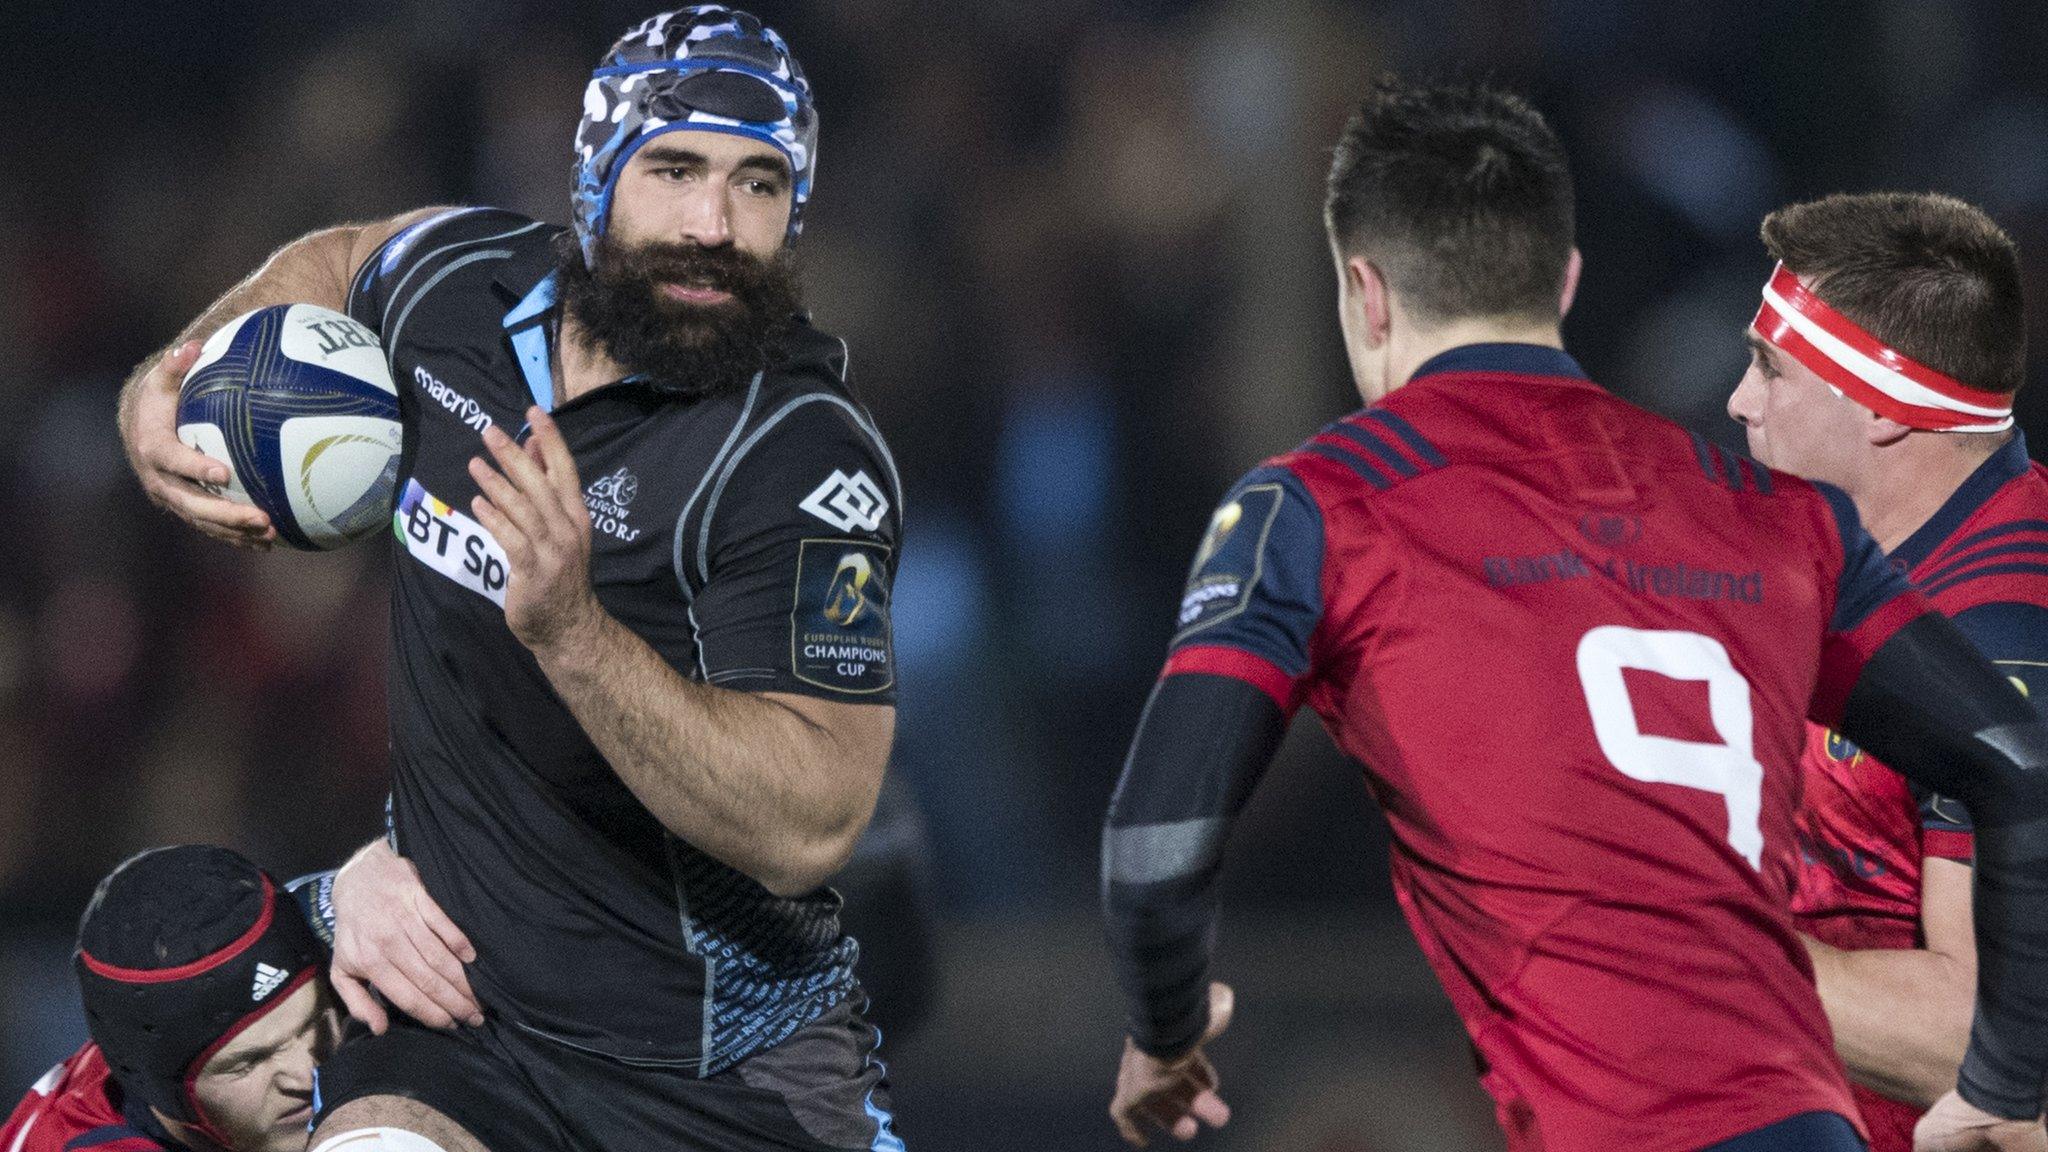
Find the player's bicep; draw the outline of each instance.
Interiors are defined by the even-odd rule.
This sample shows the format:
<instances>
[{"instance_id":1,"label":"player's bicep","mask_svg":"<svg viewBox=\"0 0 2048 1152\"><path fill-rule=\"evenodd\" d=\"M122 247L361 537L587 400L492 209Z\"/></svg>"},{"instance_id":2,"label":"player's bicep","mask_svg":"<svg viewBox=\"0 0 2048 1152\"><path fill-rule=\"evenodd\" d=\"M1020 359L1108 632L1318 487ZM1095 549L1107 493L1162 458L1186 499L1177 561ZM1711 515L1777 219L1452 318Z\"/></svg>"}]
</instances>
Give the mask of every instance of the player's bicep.
<instances>
[{"instance_id":1,"label":"player's bicep","mask_svg":"<svg viewBox=\"0 0 2048 1152\"><path fill-rule=\"evenodd\" d=\"M679 554L685 586L696 587L691 613L696 632L699 672L708 683L740 690L789 693L857 704L893 704L895 683L891 592L897 560L899 493L883 447L864 423L832 401L819 400L797 409L712 489L701 518L686 524Z\"/></svg>"},{"instance_id":2,"label":"player's bicep","mask_svg":"<svg viewBox=\"0 0 2048 1152\"><path fill-rule=\"evenodd\" d=\"M1297 703L1297 689L1309 671L1311 641L1323 614L1322 573L1325 545L1321 512L1300 479L1283 467L1258 468L1236 486L1214 514L1196 554L1182 596L1165 674L1196 673L1234 677L1261 689L1286 713Z\"/></svg>"}]
</instances>

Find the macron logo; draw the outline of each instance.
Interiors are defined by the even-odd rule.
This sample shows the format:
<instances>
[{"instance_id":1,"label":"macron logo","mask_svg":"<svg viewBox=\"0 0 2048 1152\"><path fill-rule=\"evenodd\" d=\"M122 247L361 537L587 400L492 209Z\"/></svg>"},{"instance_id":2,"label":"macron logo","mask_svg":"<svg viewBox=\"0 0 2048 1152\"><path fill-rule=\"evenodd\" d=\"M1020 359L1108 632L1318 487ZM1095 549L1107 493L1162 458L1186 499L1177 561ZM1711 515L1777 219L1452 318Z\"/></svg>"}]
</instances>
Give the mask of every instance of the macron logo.
<instances>
[{"instance_id":1,"label":"macron logo","mask_svg":"<svg viewBox=\"0 0 2048 1152\"><path fill-rule=\"evenodd\" d=\"M284 984L289 977L289 973L279 968L260 962L257 966L252 988L252 1001L260 1002Z\"/></svg>"},{"instance_id":2,"label":"macron logo","mask_svg":"<svg viewBox=\"0 0 2048 1152\"><path fill-rule=\"evenodd\" d=\"M889 507L886 497L863 470L850 477L840 470L835 471L799 504L801 509L842 531L857 529L872 532L879 527Z\"/></svg>"}]
</instances>

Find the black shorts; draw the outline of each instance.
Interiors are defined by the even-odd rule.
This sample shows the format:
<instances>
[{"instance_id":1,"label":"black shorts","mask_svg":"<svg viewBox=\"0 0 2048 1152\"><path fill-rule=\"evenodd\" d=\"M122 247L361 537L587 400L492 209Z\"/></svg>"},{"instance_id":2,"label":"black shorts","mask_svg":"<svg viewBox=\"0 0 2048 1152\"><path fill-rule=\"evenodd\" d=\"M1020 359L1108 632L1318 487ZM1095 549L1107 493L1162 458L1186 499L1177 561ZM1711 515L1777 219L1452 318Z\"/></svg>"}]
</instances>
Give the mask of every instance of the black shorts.
<instances>
[{"instance_id":1,"label":"black shorts","mask_svg":"<svg viewBox=\"0 0 2048 1152\"><path fill-rule=\"evenodd\" d=\"M670 1068L633 1065L546 1039L491 1018L481 1027L436 1032L393 1013L393 1026L381 1037L355 1026L315 1077L315 1123L350 1101L383 1094L404 1097L429 1106L463 1127L493 1152L640 1152L655 1148L691 1152L901 1152L904 1146L893 1130L885 1071L874 1055L879 1036L851 1007L842 1005L779 1044L709 1078Z\"/></svg>"}]
</instances>

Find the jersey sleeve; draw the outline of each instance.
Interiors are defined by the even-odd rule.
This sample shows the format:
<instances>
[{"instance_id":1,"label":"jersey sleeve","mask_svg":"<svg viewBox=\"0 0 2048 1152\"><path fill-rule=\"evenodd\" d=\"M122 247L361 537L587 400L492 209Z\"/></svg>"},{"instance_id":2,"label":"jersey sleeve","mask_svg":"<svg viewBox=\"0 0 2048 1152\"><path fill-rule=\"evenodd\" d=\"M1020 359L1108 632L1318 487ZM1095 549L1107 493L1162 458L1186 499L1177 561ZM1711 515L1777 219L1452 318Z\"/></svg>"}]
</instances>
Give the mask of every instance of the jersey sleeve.
<instances>
[{"instance_id":1,"label":"jersey sleeve","mask_svg":"<svg viewBox=\"0 0 2048 1152\"><path fill-rule=\"evenodd\" d=\"M1968 609L1951 618L1957 627L2041 712L2048 710L2048 606L2026 603L1990 603ZM1974 855L1973 822L1961 801L1932 792L1920 794L1924 854L1969 863Z\"/></svg>"},{"instance_id":2,"label":"jersey sleeve","mask_svg":"<svg viewBox=\"0 0 2048 1152\"><path fill-rule=\"evenodd\" d=\"M1287 714L1298 704L1311 664L1311 641L1323 614L1322 577L1324 530L1321 511L1300 479L1284 466L1270 465L1255 469L1233 487L1214 514L1189 571L1163 676L1191 673L1231 676L1260 688Z\"/></svg>"},{"instance_id":3,"label":"jersey sleeve","mask_svg":"<svg viewBox=\"0 0 2048 1152\"><path fill-rule=\"evenodd\" d=\"M521 237L548 227L520 214L500 209L471 207L449 209L403 229L377 248L355 272L348 294L347 315L385 337L417 301L471 255L491 249L493 241Z\"/></svg>"},{"instance_id":4,"label":"jersey sleeve","mask_svg":"<svg viewBox=\"0 0 2048 1152\"><path fill-rule=\"evenodd\" d=\"M1823 644L1818 680L1808 716L1827 727L1837 728L1850 694L1868 659L1905 625L1933 609L1915 590L1863 527L1849 496L1829 484L1816 483L1840 542L1841 568L1835 586L1835 599Z\"/></svg>"},{"instance_id":5,"label":"jersey sleeve","mask_svg":"<svg viewBox=\"0 0 2048 1152\"><path fill-rule=\"evenodd\" d=\"M332 949L335 943L335 915L332 896L334 879L339 869L330 869L296 878L285 885L287 891L293 898L306 922L323 944Z\"/></svg>"},{"instance_id":6,"label":"jersey sleeve","mask_svg":"<svg viewBox=\"0 0 2048 1152\"><path fill-rule=\"evenodd\" d=\"M707 682L740 690L790 692L849 702L893 703L895 690L891 596L900 530L901 489L888 449L863 411L834 393L813 393L796 399L751 434L713 484L700 520L685 527L676 553L684 586L696 588L690 609L696 632L700 673Z\"/></svg>"}]
</instances>

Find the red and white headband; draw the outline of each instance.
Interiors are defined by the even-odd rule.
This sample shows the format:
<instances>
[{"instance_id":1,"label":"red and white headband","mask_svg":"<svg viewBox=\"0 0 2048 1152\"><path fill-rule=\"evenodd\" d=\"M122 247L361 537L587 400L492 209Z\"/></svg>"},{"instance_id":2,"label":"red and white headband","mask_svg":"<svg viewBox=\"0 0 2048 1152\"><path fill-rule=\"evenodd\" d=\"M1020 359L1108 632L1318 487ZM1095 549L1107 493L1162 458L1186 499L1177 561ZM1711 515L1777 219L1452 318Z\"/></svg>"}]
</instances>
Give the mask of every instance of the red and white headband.
<instances>
[{"instance_id":1,"label":"red and white headband","mask_svg":"<svg viewBox=\"0 0 2048 1152\"><path fill-rule=\"evenodd\" d=\"M1840 395L1882 416L1914 428L1937 431L1980 433L2000 432L2012 427L2012 396L1973 389L1892 349L1806 288L1781 262L1763 289L1763 300L1753 325L1761 337L1816 374Z\"/></svg>"}]
</instances>

